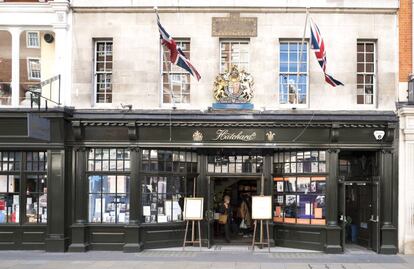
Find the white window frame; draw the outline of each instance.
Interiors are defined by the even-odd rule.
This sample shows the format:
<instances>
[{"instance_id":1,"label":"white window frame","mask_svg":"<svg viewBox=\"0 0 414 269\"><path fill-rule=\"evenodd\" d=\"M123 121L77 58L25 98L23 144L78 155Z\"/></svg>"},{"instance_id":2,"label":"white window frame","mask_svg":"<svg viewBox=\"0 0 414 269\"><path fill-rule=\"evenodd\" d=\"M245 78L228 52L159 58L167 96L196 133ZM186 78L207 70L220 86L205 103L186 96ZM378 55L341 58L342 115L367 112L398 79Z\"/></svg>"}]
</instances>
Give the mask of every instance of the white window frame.
<instances>
[{"instance_id":1,"label":"white window frame","mask_svg":"<svg viewBox=\"0 0 414 269\"><path fill-rule=\"evenodd\" d=\"M28 80L33 80L40 81L41 79L41 65L40 58L32 57L28 57L27 60L27 66ZM39 77L36 77L32 76L33 69L32 71L31 67L31 63L30 62L34 60L37 60L39 63L40 68L39 69Z\"/></svg>"},{"instance_id":2,"label":"white window frame","mask_svg":"<svg viewBox=\"0 0 414 269\"><path fill-rule=\"evenodd\" d=\"M355 90L356 96L355 103L357 106L361 106L369 108L376 107L377 105L377 71L378 73L377 66L377 44L376 40L372 40L358 39L356 45L356 53L358 57L358 44L364 44L364 48L367 44L372 44L374 49L373 52L373 57L374 71L372 72L358 72L358 63L362 63L365 65L366 63L365 59L366 55L366 51L364 49L364 61L362 62L358 62L358 58L356 61L356 75L357 73L356 82L356 92ZM372 96L372 103L365 103L366 98L367 96L365 93L365 75L373 75L373 88L372 86L373 91ZM364 75L364 80L362 85L364 85L364 103L360 104L358 104L358 75Z\"/></svg>"},{"instance_id":3,"label":"white window frame","mask_svg":"<svg viewBox=\"0 0 414 269\"><path fill-rule=\"evenodd\" d=\"M96 38L98 39L93 39L94 50L93 61L93 90L94 94L93 97L93 101L94 105L101 106L111 106L113 103L113 96L114 98L113 89L113 77L114 61L113 57L114 43L112 38ZM97 69L98 43L112 43L112 50L110 54L103 53L100 53L100 56L108 56L112 56L112 68L110 72L108 71L98 71ZM99 74L106 74L106 75L110 74L111 76L111 92L110 90L111 98L111 102L98 102L98 95L97 97L98 91L97 89L98 85L98 79L97 79ZM104 65L106 68L106 57L104 59ZM105 85L107 85L107 81L105 81ZM107 93L105 90L105 97Z\"/></svg>"},{"instance_id":4,"label":"white window frame","mask_svg":"<svg viewBox=\"0 0 414 269\"><path fill-rule=\"evenodd\" d=\"M309 93L310 93L309 89L310 63L309 59L310 47L309 40L307 39L304 40L303 44L306 45L307 50L306 51L307 55L306 59L307 63L306 74L307 74L306 79L306 103L304 104L294 103L296 104L286 103L281 103L281 96L280 98L281 93L280 84L281 84L280 79L280 75L283 74L288 74L295 75L298 73L281 72L280 67L281 63L280 54L281 44L284 43L296 43L301 46L302 41L298 39L280 39L278 45L279 43L279 51L278 55L279 59L278 64L278 75L277 79L278 83L277 87L278 89L278 98L277 102L281 108L309 108ZM287 63L289 67L289 57ZM298 51L298 59L299 57L300 51L299 53ZM299 72L299 75L304 73ZM289 100L289 95L288 98Z\"/></svg>"},{"instance_id":5,"label":"white window frame","mask_svg":"<svg viewBox=\"0 0 414 269\"><path fill-rule=\"evenodd\" d=\"M251 44L250 39L221 39L219 45L219 72L222 73L223 73L227 70L222 70L222 44L225 43L229 43L233 44L237 43L239 44L243 43L247 43L248 50L247 66L247 70L244 71L249 72L250 66L250 55L251 47L250 49ZM239 63L240 65L240 59L237 65L238 66L240 70L240 68ZM231 62L231 65L233 65L233 62ZM230 56L230 61L231 59L231 54Z\"/></svg>"},{"instance_id":6,"label":"white window frame","mask_svg":"<svg viewBox=\"0 0 414 269\"><path fill-rule=\"evenodd\" d=\"M40 32L38 31L26 31L26 44L27 48L40 48ZM30 41L31 39L29 38L30 34L36 34L37 36L37 45L32 45Z\"/></svg>"},{"instance_id":7,"label":"white window frame","mask_svg":"<svg viewBox=\"0 0 414 269\"><path fill-rule=\"evenodd\" d=\"M164 86L163 75L168 73L164 71L164 58L165 54L164 51L165 49L162 45L160 49L161 49L160 62L161 68L160 77L161 75L160 82L160 99L161 107L169 108L170 107L190 107L191 105L191 84L192 76L185 70L179 67L176 67L178 71L171 72L169 73L170 79L170 83L173 81L172 78L175 75L187 75L189 79L188 79L190 95L189 96L189 102L186 103L182 102L177 102L177 103L172 101L168 103L164 102ZM191 40L190 38L186 38L180 37L182 38L174 38L177 44L184 42L188 42L190 45L189 57L191 60ZM173 63L169 63L169 59L167 62L173 67ZM181 95L180 95L182 98L182 86L181 89ZM174 94L170 99L175 98ZM170 87L172 86L171 84Z\"/></svg>"}]
</instances>

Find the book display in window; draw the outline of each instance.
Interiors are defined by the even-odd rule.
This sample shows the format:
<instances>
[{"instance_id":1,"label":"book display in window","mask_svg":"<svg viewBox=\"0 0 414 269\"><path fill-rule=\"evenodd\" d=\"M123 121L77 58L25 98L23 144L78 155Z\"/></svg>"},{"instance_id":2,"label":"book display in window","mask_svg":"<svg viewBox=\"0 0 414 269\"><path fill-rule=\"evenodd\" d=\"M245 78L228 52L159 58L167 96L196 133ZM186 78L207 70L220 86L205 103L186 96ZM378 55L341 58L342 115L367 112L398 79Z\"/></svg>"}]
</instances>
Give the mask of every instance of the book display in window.
<instances>
[{"instance_id":1,"label":"book display in window","mask_svg":"<svg viewBox=\"0 0 414 269\"><path fill-rule=\"evenodd\" d=\"M235 174L244 173L261 173L263 166L263 156L257 155L225 155L219 156L215 155L213 156L208 156L208 163L207 167L208 169L208 173L237 173Z\"/></svg>"},{"instance_id":2,"label":"book display in window","mask_svg":"<svg viewBox=\"0 0 414 269\"><path fill-rule=\"evenodd\" d=\"M128 195L129 191L129 176L113 175L105 175L101 176L97 175L89 176L89 222L118 223L125 223L129 221L129 199Z\"/></svg>"},{"instance_id":3,"label":"book display in window","mask_svg":"<svg viewBox=\"0 0 414 269\"><path fill-rule=\"evenodd\" d=\"M283 223L306 224L326 225L325 214L326 209L325 198L326 177L321 176L309 177L274 177L274 222Z\"/></svg>"},{"instance_id":4,"label":"book display in window","mask_svg":"<svg viewBox=\"0 0 414 269\"><path fill-rule=\"evenodd\" d=\"M279 176L274 177L273 192L274 213L273 220L277 223L325 225L326 223L325 215L326 207L325 203L326 193L326 151L309 150L307 151L277 152L274 156L274 173Z\"/></svg>"},{"instance_id":5,"label":"book display in window","mask_svg":"<svg viewBox=\"0 0 414 269\"><path fill-rule=\"evenodd\" d=\"M142 185L143 213L143 222L148 223L162 223L182 221L182 206L181 204L184 200L184 184L185 178L182 176L146 176L144 184Z\"/></svg>"},{"instance_id":6,"label":"book display in window","mask_svg":"<svg viewBox=\"0 0 414 269\"><path fill-rule=\"evenodd\" d=\"M322 173L326 173L326 151L320 151L314 150L312 151L305 151L283 152L279 152L274 155L274 172L276 175L295 174L305 174Z\"/></svg>"}]
</instances>

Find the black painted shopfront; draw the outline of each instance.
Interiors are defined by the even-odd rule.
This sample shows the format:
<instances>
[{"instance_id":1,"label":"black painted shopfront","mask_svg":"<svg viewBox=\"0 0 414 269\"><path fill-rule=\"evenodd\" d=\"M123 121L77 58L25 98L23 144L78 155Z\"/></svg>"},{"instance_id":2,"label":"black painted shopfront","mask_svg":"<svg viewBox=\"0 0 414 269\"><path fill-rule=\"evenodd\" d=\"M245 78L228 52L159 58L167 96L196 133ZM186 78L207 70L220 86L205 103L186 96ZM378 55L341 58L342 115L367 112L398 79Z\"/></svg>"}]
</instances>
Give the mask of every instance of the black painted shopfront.
<instances>
[{"instance_id":1,"label":"black painted shopfront","mask_svg":"<svg viewBox=\"0 0 414 269\"><path fill-rule=\"evenodd\" d=\"M288 111L235 113L180 111L164 112L78 110L63 109L44 111L1 111L0 116L0 213L0 249L43 249L47 251L61 251L114 250L134 252L150 248L182 246L185 226L182 220L182 202L184 197L197 196L204 197L205 218L202 223L203 244L208 247L223 243L218 232L216 206L227 192L235 204L240 195L260 194L263 179L263 194L273 196L273 218L270 232L272 245L324 251L328 253L342 253L349 245L356 244L381 253L392 254L397 252L397 157L397 117L391 112L334 113L292 112ZM51 141L27 137L27 113L33 113L50 120ZM377 140L373 131L384 131L384 138ZM232 244L244 243L242 236Z\"/></svg>"}]
</instances>

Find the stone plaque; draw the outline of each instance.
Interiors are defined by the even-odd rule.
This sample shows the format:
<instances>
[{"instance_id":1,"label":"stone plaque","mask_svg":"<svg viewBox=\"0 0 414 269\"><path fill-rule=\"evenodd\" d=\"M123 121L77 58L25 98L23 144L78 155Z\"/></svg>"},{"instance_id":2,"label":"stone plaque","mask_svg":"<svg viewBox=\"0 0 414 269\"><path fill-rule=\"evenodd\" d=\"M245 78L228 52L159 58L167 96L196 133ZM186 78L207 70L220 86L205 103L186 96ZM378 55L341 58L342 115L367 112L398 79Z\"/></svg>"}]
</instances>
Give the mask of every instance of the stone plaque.
<instances>
[{"instance_id":1,"label":"stone plaque","mask_svg":"<svg viewBox=\"0 0 414 269\"><path fill-rule=\"evenodd\" d=\"M243 37L257 37L257 17L240 17L240 13L230 13L230 17L212 17L212 37L236 37L238 38Z\"/></svg>"}]
</instances>

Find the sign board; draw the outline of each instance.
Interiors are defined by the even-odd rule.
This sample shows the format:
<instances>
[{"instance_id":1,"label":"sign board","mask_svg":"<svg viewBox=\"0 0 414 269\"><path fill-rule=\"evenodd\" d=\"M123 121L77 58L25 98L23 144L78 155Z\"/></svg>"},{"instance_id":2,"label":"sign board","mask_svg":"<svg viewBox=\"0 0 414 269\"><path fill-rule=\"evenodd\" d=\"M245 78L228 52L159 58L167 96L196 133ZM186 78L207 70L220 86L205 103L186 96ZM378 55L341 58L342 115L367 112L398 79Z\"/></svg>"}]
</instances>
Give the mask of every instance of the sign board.
<instances>
[{"instance_id":1,"label":"sign board","mask_svg":"<svg viewBox=\"0 0 414 269\"><path fill-rule=\"evenodd\" d=\"M270 196L253 196L252 199L252 219L264 220L267 219L272 219L272 197Z\"/></svg>"},{"instance_id":2,"label":"sign board","mask_svg":"<svg viewBox=\"0 0 414 269\"><path fill-rule=\"evenodd\" d=\"M212 17L212 36L215 37L241 38L244 37L257 37L257 17L240 17L240 13L230 13L230 17Z\"/></svg>"},{"instance_id":3,"label":"sign board","mask_svg":"<svg viewBox=\"0 0 414 269\"><path fill-rule=\"evenodd\" d=\"M184 203L184 220L202 220L203 218L203 208L204 198L202 197L196 197L194 198L185 198Z\"/></svg>"},{"instance_id":4,"label":"sign board","mask_svg":"<svg viewBox=\"0 0 414 269\"><path fill-rule=\"evenodd\" d=\"M27 116L28 134L29 138L42 139L40 140L50 141L50 120L39 116L32 113L28 113Z\"/></svg>"}]
</instances>

